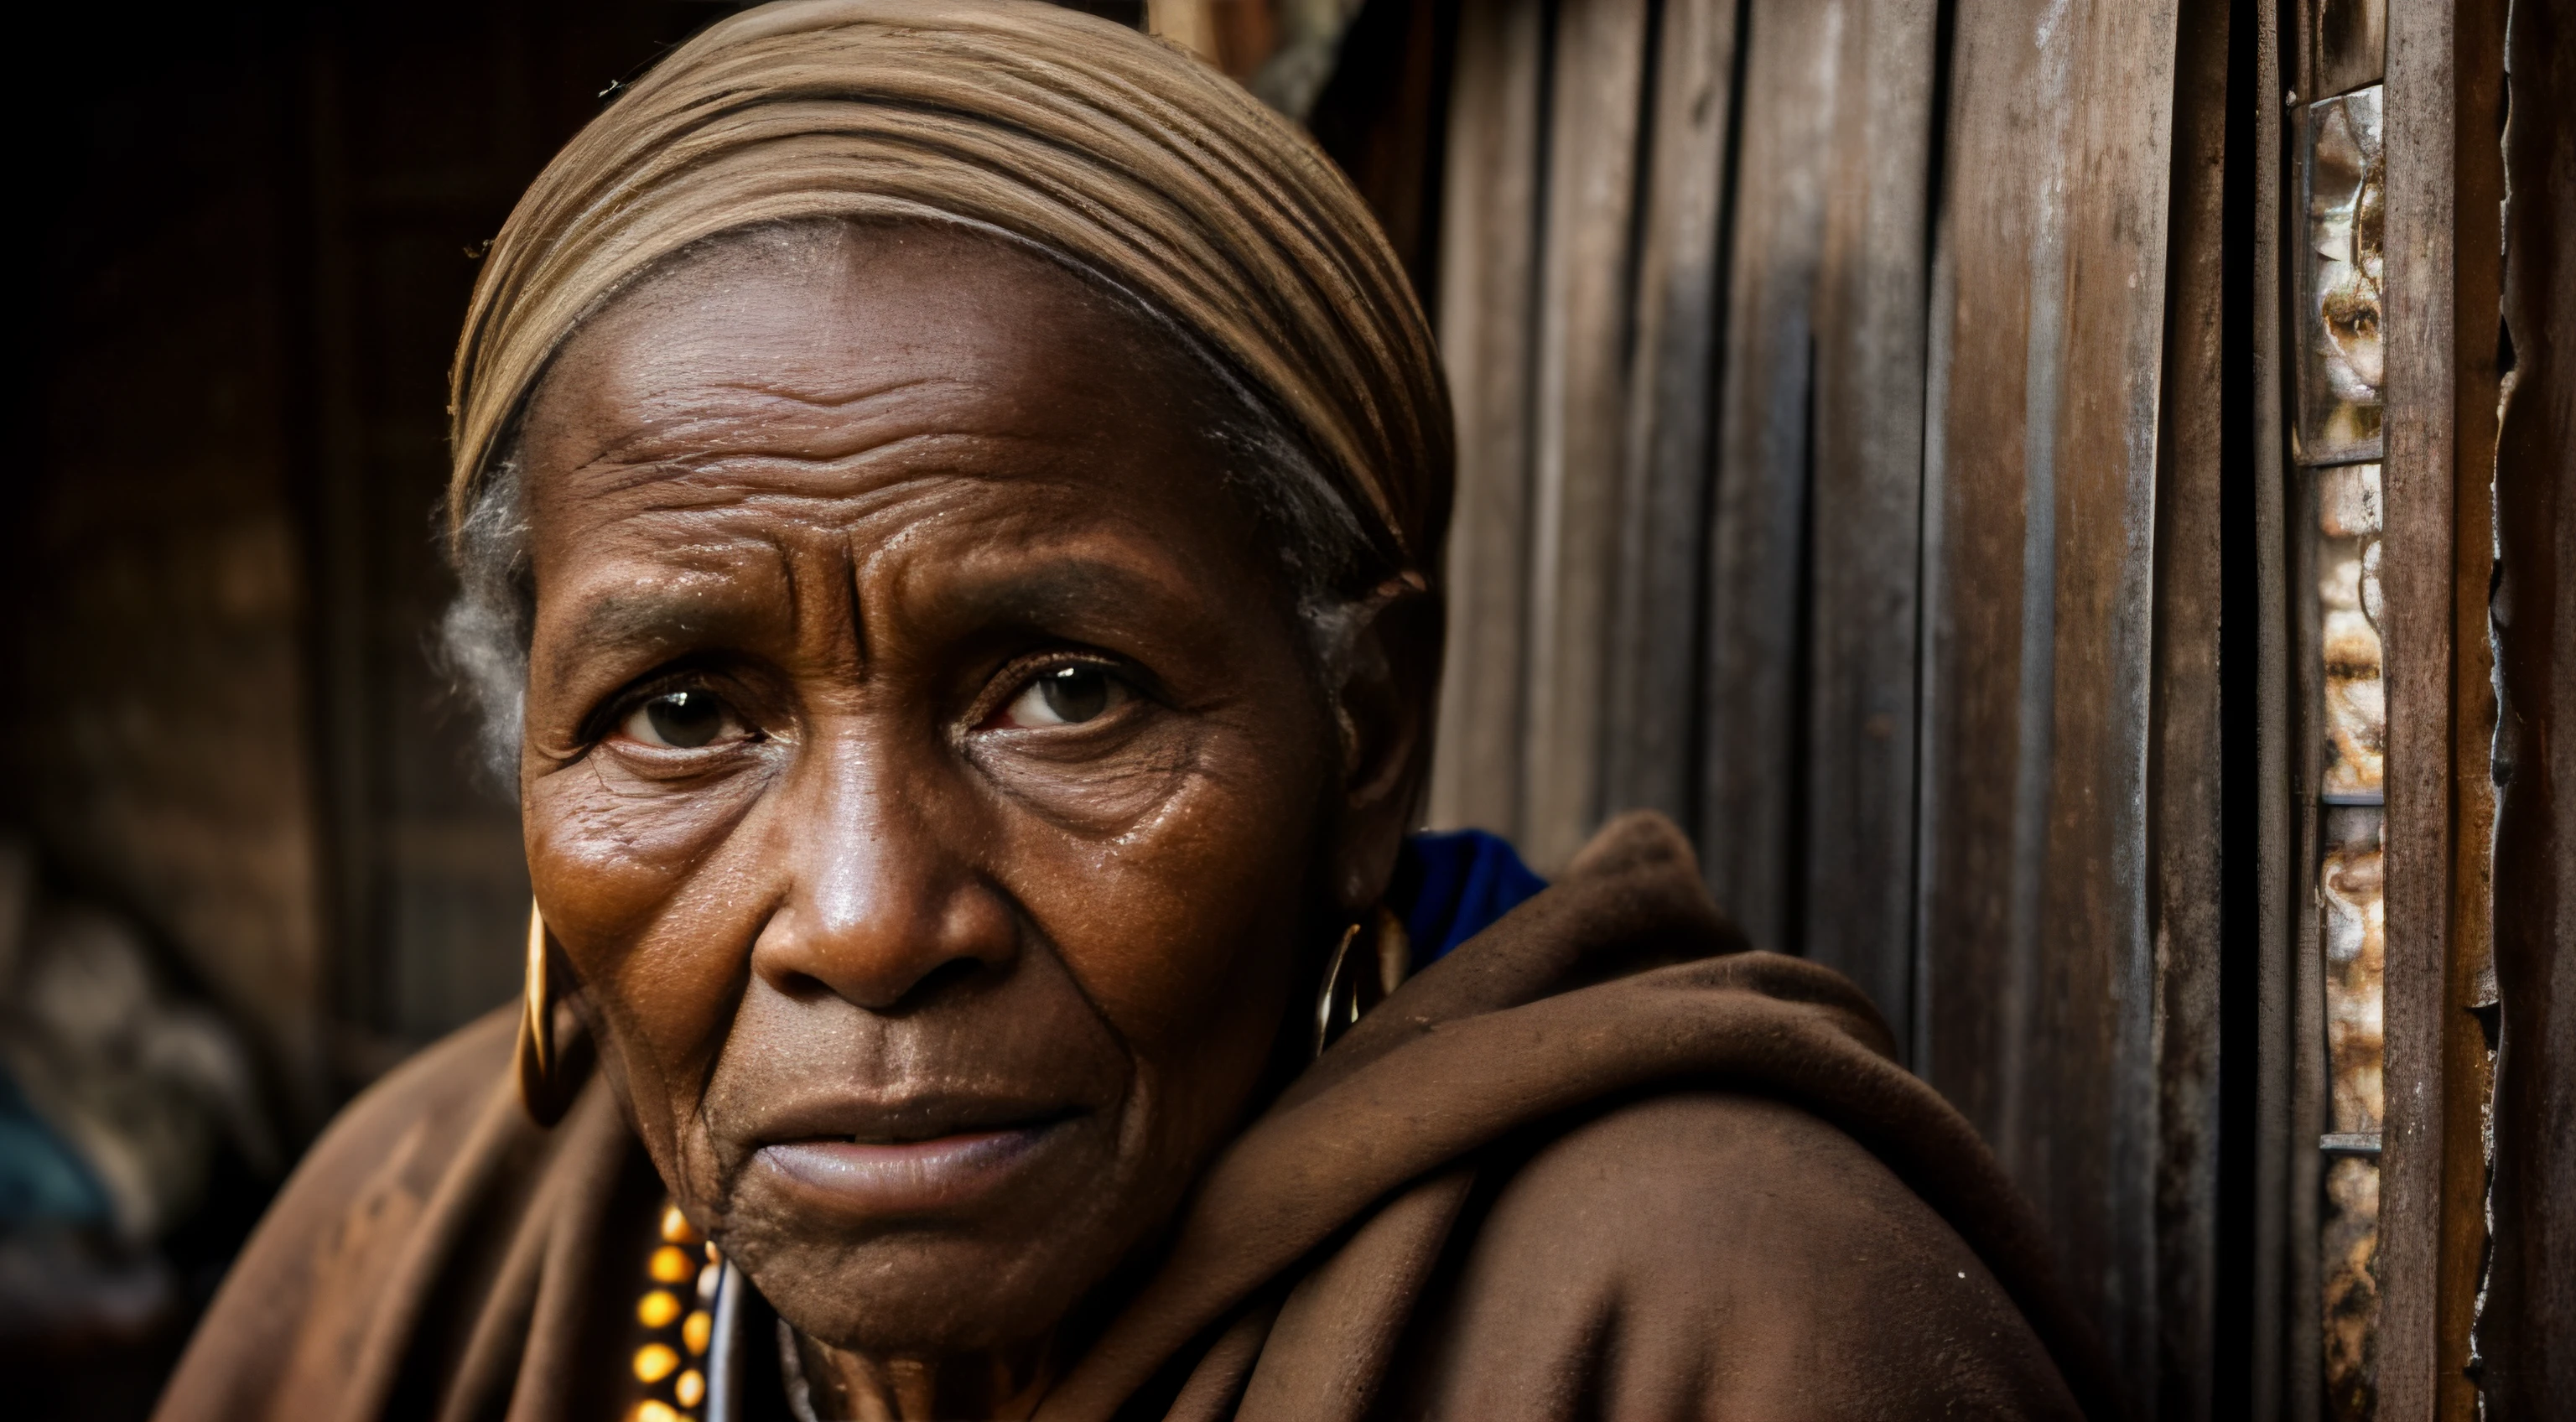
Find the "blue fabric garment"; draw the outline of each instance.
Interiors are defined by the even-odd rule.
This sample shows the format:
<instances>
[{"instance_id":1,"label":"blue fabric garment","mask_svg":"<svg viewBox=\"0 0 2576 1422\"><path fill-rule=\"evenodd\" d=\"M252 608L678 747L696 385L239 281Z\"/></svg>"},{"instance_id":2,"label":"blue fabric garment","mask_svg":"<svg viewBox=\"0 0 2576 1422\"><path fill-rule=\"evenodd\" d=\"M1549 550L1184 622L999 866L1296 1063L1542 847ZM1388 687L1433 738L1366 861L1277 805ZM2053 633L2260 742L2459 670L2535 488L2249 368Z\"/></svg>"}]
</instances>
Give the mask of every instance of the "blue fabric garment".
<instances>
[{"instance_id":1,"label":"blue fabric garment","mask_svg":"<svg viewBox=\"0 0 2576 1422\"><path fill-rule=\"evenodd\" d=\"M0 1230L42 1222L97 1223L107 1219L111 1207L103 1189L74 1149L33 1110L9 1075L0 1070Z\"/></svg>"},{"instance_id":2,"label":"blue fabric garment","mask_svg":"<svg viewBox=\"0 0 2576 1422\"><path fill-rule=\"evenodd\" d=\"M1479 830L1466 831L1415 834L1404 841L1387 896L1388 907L1404 922L1417 969L1436 960L1548 886L1528 868L1505 839Z\"/></svg>"}]
</instances>

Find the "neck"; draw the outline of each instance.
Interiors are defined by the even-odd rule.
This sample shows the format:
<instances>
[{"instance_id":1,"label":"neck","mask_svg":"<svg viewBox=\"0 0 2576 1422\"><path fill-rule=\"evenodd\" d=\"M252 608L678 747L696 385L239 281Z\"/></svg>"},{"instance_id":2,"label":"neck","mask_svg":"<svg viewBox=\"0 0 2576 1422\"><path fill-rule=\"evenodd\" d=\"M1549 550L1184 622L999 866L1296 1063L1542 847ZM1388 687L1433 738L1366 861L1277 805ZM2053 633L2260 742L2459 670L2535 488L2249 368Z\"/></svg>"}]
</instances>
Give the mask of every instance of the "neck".
<instances>
[{"instance_id":1,"label":"neck","mask_svg":"<svg viewBox=\"0 0 2576 1422\"><path fill-rule=\"evenodd\" d=\"M1029 1417L1057 1375L1052 1345L1044 1342L1015 1349L930 1359L862 1354L823 1343L798 1332L794 1335L812 1417L818 1422L928 1422L932 1419L990 1419L994 1422L1012 1422Z\"/></svg>"}]
</instances>

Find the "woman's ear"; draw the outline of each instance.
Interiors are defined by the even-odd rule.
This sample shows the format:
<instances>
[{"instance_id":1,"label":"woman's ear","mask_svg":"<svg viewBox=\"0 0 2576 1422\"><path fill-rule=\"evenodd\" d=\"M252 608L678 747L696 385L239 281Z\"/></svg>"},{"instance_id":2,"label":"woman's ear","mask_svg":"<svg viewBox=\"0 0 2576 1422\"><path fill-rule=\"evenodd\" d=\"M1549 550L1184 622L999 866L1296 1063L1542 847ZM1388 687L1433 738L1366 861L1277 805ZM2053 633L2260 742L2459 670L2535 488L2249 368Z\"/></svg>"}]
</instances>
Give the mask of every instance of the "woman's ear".
<instances>
[{"instance_id":1,"label":"woman's ear","mask_svg":"<svg viewBox=\"0 0 2576 1422\"><path fill-rule=\"evenodd\" d=\"M1413 827L1428 769L1444 633L1443 600L1415 573L1389 581L1348 611L1351 621L1328 673L1338 681L1333 698L1342 741L1342 778L1332 881L1342 909L1355 917L1380 899L1390 879L1403 836Z\"/></svg>"}]
</instances>

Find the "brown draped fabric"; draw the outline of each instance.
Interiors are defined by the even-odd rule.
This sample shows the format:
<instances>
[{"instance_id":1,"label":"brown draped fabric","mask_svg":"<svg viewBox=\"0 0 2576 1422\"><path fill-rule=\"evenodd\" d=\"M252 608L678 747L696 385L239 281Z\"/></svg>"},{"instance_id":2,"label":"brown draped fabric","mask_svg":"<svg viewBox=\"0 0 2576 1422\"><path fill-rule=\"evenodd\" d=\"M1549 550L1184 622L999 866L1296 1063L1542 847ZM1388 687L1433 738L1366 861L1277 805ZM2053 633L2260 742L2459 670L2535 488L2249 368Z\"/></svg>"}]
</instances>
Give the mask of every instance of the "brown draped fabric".
<instances>
[{"instance_id":1,"label":"brown draped fabric","mask_svg":"<svg viewBox=\"0 0 2576 1422\"><path fill-rule=\"evenodd\" d=\"M1207 1171L1143 1283L1043 1401L1042 1419L1489 1419L2051 1417L2110 1414L2082 1322L2062 1304L2034 1219L1961 1115L1888 1058L1885 1026L1844 979L1800 960L1743 951L1706 896L1686 844L1666 821L1638 814L1610 825L1558 884L1405 983L1314 1064ZM509 1067L512 1020L502 1013L436 1046L355 1103L302 1166L232 1272L163 1402L160 1419L501 1417L530 1422L594 1415L622 1368L615 1343L632 1291L601 1284L621 1206L651 1174L604 1079L594 1077L560 1126L541 1132L520 1112Z\"/></svg>"}]
</instances>

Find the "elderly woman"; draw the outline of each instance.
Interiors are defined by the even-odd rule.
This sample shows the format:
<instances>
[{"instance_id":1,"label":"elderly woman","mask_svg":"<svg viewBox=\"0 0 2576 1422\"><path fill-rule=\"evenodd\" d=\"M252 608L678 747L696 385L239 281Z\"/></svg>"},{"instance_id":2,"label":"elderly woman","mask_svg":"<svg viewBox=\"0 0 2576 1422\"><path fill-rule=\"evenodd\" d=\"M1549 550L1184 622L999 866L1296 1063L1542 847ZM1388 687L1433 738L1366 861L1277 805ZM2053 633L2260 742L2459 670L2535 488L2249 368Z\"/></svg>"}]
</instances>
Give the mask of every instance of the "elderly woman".
<instances>
[{"instance_id":1,"label":"elderly woman","mask_svg":"<svg viewBox=\"0 0 2576 1422\"><path fill-rule=\"evenodd\" d=\"M314 1149L235 1268L164 1400L163 1418L1533 1418L2075 1416L2092 1371L2027 1214L1962 1119L1888 1059L1884 1027L1840 978L1790 959L1738 951L1669 825L1618 820L1545 892L1493 840L1408 837L1428 757L1451 469L1443 390L1419 307L1357 198L1300 134L1184 55L1104 22L1041 6L838 0L757 10L711 29L618 99L535 181L490 251L454 370L453 549L466 593L450 623L519 784L534 897L525 1009L469 1027L370 1090Z\"/></svg>"}]
</instances>

